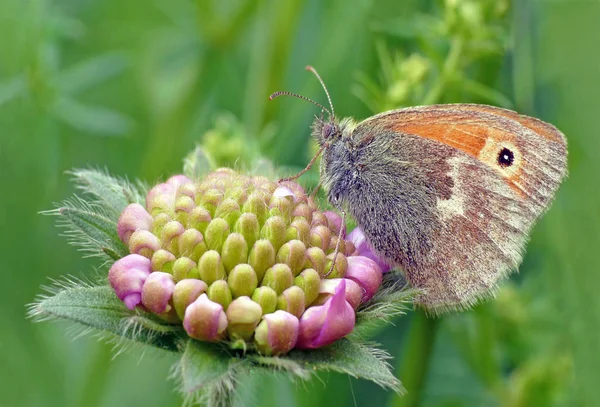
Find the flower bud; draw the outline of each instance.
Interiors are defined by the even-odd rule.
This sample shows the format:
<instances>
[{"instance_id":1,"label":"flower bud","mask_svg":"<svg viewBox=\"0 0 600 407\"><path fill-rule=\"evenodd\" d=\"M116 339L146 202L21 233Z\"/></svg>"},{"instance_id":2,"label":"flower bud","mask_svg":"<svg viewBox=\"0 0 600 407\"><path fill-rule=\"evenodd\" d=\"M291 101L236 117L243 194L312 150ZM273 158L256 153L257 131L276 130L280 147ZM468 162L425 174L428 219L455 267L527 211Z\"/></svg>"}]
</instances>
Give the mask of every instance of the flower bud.
<instances>
[{"instance_id":1,"label":"flower bud","mask_svg":"<svg viewBox=\"0 0 600 407\"><path fill-rule=\"evenodd\" d=\"M327 219L327 224L331 230L335 235L338 235L342 226L345 229L345 225L342 224L342 220L341 216L336 213L332 211L325 211L323 213ZM345 235L345 231L342 233L342 237L346 236Z\"/></svg>"},{"instance_id":2,"label":"flower bud","mask_svg":"<svg viewBox=\"0 0 600 407\"><path fill-rule=\"evenodd\" d=\"M188 196L184 195L177 198L174 204L175 214L175 219L182 224L185 225L189 222L189 215L196 206L194 199Z\"/></svg>"},{"instance_id":3,"label":"flower bud","mask_svg":"<svg viewBox=\"0 0 600 407\"><path fill-rule=\"evenodd\" d=\"M169 221L162 229L161 237L162 247L177 255L178 253L178 240L179 236L183 234L185 230L182 224L176 221Z\"/></svg>"},{"instance_id":4,"label":"flower bud","mask_svg":"<svg viewBox=\"0 0 600 407\"><path fill-rule=\"evenodd\" d=\"M312 216L311 227L314 228L319 225L323 226L328 227L328 222L327 218L323 212L322 212L316 211L318 212L314 212Z\"/></svg>"},{"instance_id":5,"label":"flower bud","mask_svg":"<svg viewBox=\"0 0 600 407\"><path fill-rule=\"evenodd\" d=\"M264 239L256 241L250 252L248 259L248 263L252 266L257 276L259 284L262 282L266 270L273 266L275 263L275 251L270 241Z\"/></svg>"},{"instance_id":6,"label":"flower bud","mask_svg":"<svg viewBox=\"0 0 600 407\"><path fill-rule=\"evenodd\" d=\"M169 213L173 212L173 207L175 199L175 188L172 184L166 183L162 183L153 187L148 193L146 197L146 207L149 213L153 215L161 211Z\"/></svg>"},{"instance_id":7,"label":"flower bud","mask_svg":"<svg viewBox=\"0 0 600 407\"><path fill-rule=\"evenodd\" d=\"M117 233L122 242L128 245L131 234L137 230L150 230L152 227L152 218L145 208L138 203L134 203L127 206L120 215L117 225Z\"/></svg>"},{"instance_id":8,"label":"flower bud","mask_svg":"<svg viewBox=\"0 0 600 407\"><path fill-rule=\"evenodd\" d=\"M141 301L145 308L154 313L161 314L170 311L171 307L169 303L172 297L175 284L175 282L172 275L164 272L152 272L146 279L142 288Z\"/></svg>"},{"instance_id":9,"label":"flower bud","mask_svg":"<svg viewBox=\"0 0 600 407\"><path fill-rule=\"evenodd\" d=\"M364 291L360 285L352 280L336 278L334 279L325 279L320 282L319 293L318 297L312 305L321 305L326 303L326 301L334 295L337 288L342 281L345 280L345 297L347 302L356 310L361 303Z\"/></svg>"},{"instance_id":10,"label":"flower bud","mask_svg":"<svg viewBox=\"0 0 600 407\"><path fill-rule=\"evenodd\" d=\"M297 318L291 314L284 311L279 310L272 313L266 314L256 329L254 338L259 352L265 355L272 355L276 356L281 354L285 354L295 347L298 338L299 322Z\"/></svg>"},{"instance_id":11,"label":"flower bud","mask_svg":"<svg viewBox=\"0 0 600 407\"><path fill-rule=\"evenodd\" d=\"M207 247L211 250L221 251L222 246L228 235L230 229L229 225L225 219L218 218L214 218L208 225L204 233L205 240L207 244Z\"/></svg>"},{"instance_id":12,"label":"flower bud","mask_svg":"<svg viewBox=\"0 0 600 407\"><path fill-rule=\"evenodd\" d=\"M268 207L262 194L256 191L251 194L248 197L242 208L242 212L247 213L251 213L255 214L260 224L265 222L268 211Z\"/></svg>"},{"instance_id":13,"label":"flower bud","mask_svg":"<svg viewBox=\"0 0 600 407\"><path fill-rule=\"evenodd\" d=\"M321 225L317 225L312 228L309 234L309 241L311 246L318 247L324 251L328 251L331 241L331 230L327 226Z\"/></svg>"},{"instance_id":14,"label":"flower bud","mask_svg":"<svg viewBox=\"0 0 600 407\"><path fill-rule=\"evenodd\" d=\"M233 299L231 290L226 280L217 280L212 283L208 289L207 293L209 298L213 301L222 305L223 309L226 311Z\"/></svg>"},{"instance_id":15,"label":"flower bud","mask_svg":"<svg viewBox=\"0 0 600 407\"><path fill-rule=\"evenodd\" d=\"M172 269L172 274L175 280L178 281L191 278L199 278L199 272L194 261L189 258L185 257L179 257L174 263Z\"/></svg>"},{"instance_id":16,"label":"flower bud","mask_svg":"<svg viewBox=\"0 0 600 407\"><path fill-rule=\"evenodd\" d=\"M283 292L278 298L277 304L277 308L284 311L288 312L294 315L299 318L305 310L305 298L303 290L297 286L292 286L283 291Z\"/></svg>"},{"instance_id":17,"label":"flower bud","mask_svg":"<svg viewBox=\"0 0 600 407\"><path fill-rule=\"evenodd\" d=\"M348 236L348 240L352 242L356 249L358 255L361 256L367 257L376 262L380 268L382 273L388 272L392 268L383 256L377 255L371 247L366 237L360 227L356 227Z\"/></svg>"},{"instance_id":18,"label":"flower bud","mask_svg":"<svg viewBox=\"0 0 600 407\"><path fill-rule=\"evenodd\" d=\"M310 227L310 224L312 220L312 211L307 203L299 203L293 210L292 214L295 220L298 219L302 219L307 221Z\"/></svg>"},{"instance_id":19,"label":"flower bud","mask_svg":"<svg viewBox=\"0 0 600 407\"><path fill-rule=\"evenodd\" d=\"M242 296L251 296L258 284L256 275L252 267L247 264L239 264L232 269L228 276L227 282L231 290L231 292L234 298Z\"/></svg>"},{"instance_id":20,"label":"flower bud","mask_svg":"<svg viewBox=\"0 0 600 407\"><path fill-rule=\"evenodd\" d=\"M327 274L331 270L331 266L335 257L335 264L332 271L327 277L330 278L340 278L345 277L348 266L348 262L346 257L343 253L339 252L337 253L337 257L335 256L335 252L334 252L326 256L325 273Z\"/></svg>"},{"instance_id":21,"label":"flower bud","mask_svg":"<svg viewBox=\"0 0 600 407\"><path fill-rule=\"evenodd\" d=\"M307 249L305 253L306 259L306 264L305 268L311 268L315 270L322 276L325 274L326 256L325 252L318 247L312 247ZM329 269L326 270L329 271Z\"/></svg>"},{"instance_id":22,"label":"flower bud","mask_svg":"<svg viewBox=\"0 0 600 407\"><path fill-rule=\"evenodd\" d=\"M306 260L305 256L306 246L299 240L291 240L283 245L278 252L277 257L277 262L287 264L290 268L294 276L298 274L303 268L305 264Z\"/></svg>"},{"instance_id":23,"label":"flower bud","mask_svg":"<svg viewBox=\"0 0 600 407\"><path fill-rule=\"evenodd\" d=\"M222 248L221 254L226 272L229 272L238 264L246 262L248 257L248 247L244 238L240 233L232 233L227 236Z\"/></svg>"},{"instance_id":24,"label":"flower bud","mask_svg":"<svg viewBox=\"0 0 600 407\"><path fill-rule=\"evenodd\" d=\"M149 259L143 256L136 254L130 254L116 261L111 267L108 274L108 278L111 285L115 291L119 299L124 302L127 307L132 310L141 302L141 294L143 285L147 277L152 272L150 268L151 264Z\"/></svg>"},{"instance_id":25,"label":"flower bud","mask_svg":"<svg viewBox=\"0 0 600 407\"><path fill-rule=\"evenodd\" d=\"M215 218L221 218L225 220L232 227L241 215L240 208L239 204L231 198L227 198L216 208L215 213Z\"/></svg>"},{"instance_id":26,"label":"flower bud","mask_svg":"<svg viewBox=\"0 0 600 407\"><path fill-rule=\"evenodd\" d=\"M257 216L253 213L243 213L236 222L234 227L234 231L242 235L247 243L248 247L252 247L257 240L259 239L260 235L260 227L259 222Z\"/></svg>"},{"instance_id":27,"label":"flower bud","mask_svg":"<svg viewBox=\"0 0 600 407\"><path fill-rule=\"evenodd\" d=\"M200 278L208 284L212 284L216 280L224 279L226 276L225 270L222 261L221 257L217 251L213 250L210 250L203 254L199 261L197 266L198 268Z\"/></svg>"},{"instance_id":28,"label":"flower bud","mask_svg":"<svg viewBox=\"0 0 600 407\"><path fill-rule=\"evenodd\" d=\"M286 232L287 240L299 240L304 244L308 243L309 240L310 226L307 220L302 218L297 219L292 221Z\"/></svg>"},{"instance_id":29,"label":"flower bud","mask_svg":"<svg viewBox=\"0 0 600 407\"><path fill-rule=\"evenodd\" d=\"M175 286L172 297L173 305L179 318L183 321L186 308L202 294L206 292L208 288L205 282L197 279L185 279L178 282Z\"/></svg>"},{"instance_id":30,"label":"flower bud","mask_svg":"<svg viewBox=\"0 0 600 407\"><path fill-rule=\"evenodd\" d=\"M162 231L165 225L172 220L173 220L171 216L167 213L162 212L154 215L153 214L153 218L151 230L156 237L157 235L157 237L162 235Z\"/></svg>"},{"instance_id":31,"label":"flower bud","mask_svg":"<svg viewBox=\"0 0 600 407\"><path fill-rule=\"evenodd\" d=\"M221 305L210 300L206 294L201 294L198 298L186 308L183 323L184 328L190 337L198 340L209 341L218 341L224 336L228 323L227 317Z\"/></svg>"},{"instance_id":32,"label":"flower bud","mask_svg":"<svg viewBox=\"0 0 600 407\"><path fill-rule=\"evenodd\" d=\"M345 277L356 282L363 288L364 292L362 298L362 302L365 302L372 298L379 288L382 282L382 273L380 268L375 261L367 257L361 256L352 256L348 258L348 266Z\"/></svg>"},{"instance_id":33,"label":"flower bud","mask_svg":"<svg viewBox=\"0 0 600 407\"><path fill-rule=\"evenodd\" d=\"M260 235L262 239L266 239L270 241L276 251L285 243L286 239L286 230L287 228L284 219L279 216L274 216L268 218L265 223L261 230Z\"/></svg>"},{"instance_id":34,"label":"flower bud","mask_svg":"<svg viewBox=\"0 0 600 407\"><path fill-rule=\"evenodd\" d=\"M306 305L312 304L314 300L318 297L320 290L321 278L317 271L313 269L304 269L294 280L294 284L302 289L304 293Z\"/></svg>"},{"instance_id":35,"label":"flower bud","mask_svg":"<svg viewBox=\"0 0 600 407\"><path fill-rule=\"evenodd\" d=\"M277 293L270 287L263 286L255 289L251 297L253 301L260 305L264 315L265 314L269 314L273 312L277 309Z\"/></svg>"},{"instance_id":36,"label":"flower bud","mask_svg":"<svg viewBox=\"0 0 600 407\"><path fill-rule=\"evenodd\" d=\"M355 321L355 314L353 308L345 299L345 288L346 282L344 278L336 289L334 296L327 300L324 305L309 307L304 313L300 319L299 332L297 347L308 349L313 349L328 345L350 333L354 327Z\"/></svg>"},{"instance_id":37,"label":"flower bud","mask_svg":"<svg viewBox=\"0 0 600 407\"><path fill-rule=\"evenodd\" d=\"M227 309L227 314L228 325L227 329L230 336L235 339L242 339L247 340L251 338L254 333L254 331L260 320L262 315L262 309L259 305L246 296L242 296L233 300Z\"/></svg>"},{"instance_id":38,"label":"flower bud","mask_svg":"<svg viewBox=\"0 0 600 407\"><path fill-rule=\"evenodd\" d=\"M210 213L213 218L217 207L222 201L224 195L222 191L217 189L211 189L202 194L199 195L200 198L198 204L202 206Z\"/></svg>"},{"instance_id":39,"label":"flower bud","mask_svg":"<svg viewBox=\"0 0 600 407\"><path fill-rule=\"evenodd\" d=\"M204 240L202 233L195 229L187 229L179 238L178 247L179 255L188 257L194 261L197 262L200 258L208 249Z\"/></svg>"},{"instance_id":40,"label":"flower bud","mask_svg":"<svg viewBox=\"0 0 600 407\"><path fill-rule=\"evenodd\" d=\"M168 251L163 249L158 249L153 255L151 261L153 271L171 272L174 263L176 258L172 253Z\"/></svg>"},{"instance_id":41,"label":"flower bud","mask_svg":"<svg viewBox=\"0 0 600 407\"><path fill-rule=\"evenodd\" d=\"M188 220L188 227L195 229L204 234L208 225L212 219L210 212L202 206L197 206L189 213Z\"/></svg>"},{"instance_id":42,"label":"flower bud","mask_svg":"<svg viewBox=\"0 0 600 407\"><path fill-rule=\"evenodd\" d=\"M293 283L293 275L290 268L285 264L279 263L268 269L265 274L262 281L262 286L266 286L272 288L279 295L286 289L290 287Z\"/></svg>"},{"instance_id":43,"label":"flower bud","mask_svg":"<svg viewBox=\"0 0 600 407\"><path fill-rule=\"evenodd\" d=\"M141 255L150 259L156 250L157 251L161 246L160 240L153 234L147 230L137 230L130 235L129 242L129 247L130 253L140 254Z\"/></svg>"}]
</instances>

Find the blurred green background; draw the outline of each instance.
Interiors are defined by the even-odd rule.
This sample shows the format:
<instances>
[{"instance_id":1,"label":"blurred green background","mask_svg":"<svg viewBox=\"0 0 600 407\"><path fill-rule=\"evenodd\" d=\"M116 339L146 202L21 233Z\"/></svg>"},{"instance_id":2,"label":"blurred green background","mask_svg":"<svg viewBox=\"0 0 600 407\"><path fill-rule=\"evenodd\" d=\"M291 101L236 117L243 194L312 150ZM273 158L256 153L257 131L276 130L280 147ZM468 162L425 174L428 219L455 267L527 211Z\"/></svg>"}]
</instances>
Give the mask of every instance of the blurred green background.
<instances>
[{"instance_id":1,"label":"blurred green background","mask_svg":"<svg viewBox=\"0 0 600 407\"><path fill-rule=\"evenodd\" d=\"M291 98L268 102L268 95L277 90L294 91L326 103L317 81L302 68L314 64L329 87L338 114L362 119L385 109L426 103L475 102L509 107L554 123L568 136L570 174L551 209L535 228L521 272L504 285L496 300L469 312L432 321L412 312L376 337L395 358L391 361L410 393L402 399L367 383L332 374L299 386L281 379L253 378L246 385L248 405L275 406L595 406L599 405L600 335L600 260L600 122L600 52L600 1L454 0L439 1L395 0L232 0L228 1L0 0L0 251L2 279L0 302L0 406L180 406L181 399L167 378L174 355L132 350L112 359L116 352L90 335L74 340L67 323L34 323L26 319L26 306L53 277L90 274L98 263L84 258L59 235L52 219L37 214L73 193L66 170L89 166L109 169L112 173L153 182L180 170L183 155L200 142L224 164L249 167L261 156L290 171L305 165L314 148L309 139L309 126L316 107ZM317 175L311 172L303 181L313 186Z\"/></svg>"}]
</instances>

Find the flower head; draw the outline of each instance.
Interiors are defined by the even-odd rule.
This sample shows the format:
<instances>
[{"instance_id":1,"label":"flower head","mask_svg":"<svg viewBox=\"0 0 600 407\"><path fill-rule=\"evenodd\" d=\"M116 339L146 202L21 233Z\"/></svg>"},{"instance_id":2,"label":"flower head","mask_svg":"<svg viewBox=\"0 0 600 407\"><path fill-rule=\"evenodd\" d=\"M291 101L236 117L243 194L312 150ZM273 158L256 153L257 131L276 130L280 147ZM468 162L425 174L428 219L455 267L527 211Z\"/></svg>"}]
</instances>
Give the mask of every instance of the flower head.
<instances>
[{"instance_id":1,"label":"flower head","mask_svg":"<svg viewBox=\"0 0 600 407\"><path fill-rule=\"evenodd\" d=\"M338 243L340 229L345 236L345 227L340 216L333 212L319 212L315 203L296 182L286 182L279 185L263 177L244 176L229 169L219 169L197 183L182 175L174 176L150 189L146 198L146 207L136 204L128 205L119 218L118 235L132 253L114 263L109 274L109 279L118 296L131 310L137 306L172 323L181 322L189 337L205 341L235 340L252 344L259 352L276 355L288 352L294 347L313 348L324 346L348 334L353 329L356 309L373 295L381 283L381 269L369 258L356 256L355 244L344 239Z\"/></svg>"}]
</instances>

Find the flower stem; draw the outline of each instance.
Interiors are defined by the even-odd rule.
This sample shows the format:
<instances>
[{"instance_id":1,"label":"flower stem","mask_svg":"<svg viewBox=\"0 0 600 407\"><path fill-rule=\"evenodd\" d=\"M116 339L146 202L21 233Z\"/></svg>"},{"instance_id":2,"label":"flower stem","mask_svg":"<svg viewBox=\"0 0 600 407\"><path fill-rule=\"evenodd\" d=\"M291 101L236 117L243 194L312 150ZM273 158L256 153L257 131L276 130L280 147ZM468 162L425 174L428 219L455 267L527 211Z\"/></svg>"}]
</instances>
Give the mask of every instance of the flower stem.
<instances>
[{"instance_id":1,"label":"flower stem","mask_svg":"<svg viewBox=\"0 0 600 407\"><path fill-rule=\"evenodd\" d=\"M427 317L423 311L419 310L413 314L411 324L408 335L402 354L402 361L397 370L398 376L402 381L404 386L407 390L407 394L403 396L395 395L389 404L393 407L415 407L420 404L422 392L429 367L429 362L433 347L440 319Z\"/></svg>"}]
</instances>

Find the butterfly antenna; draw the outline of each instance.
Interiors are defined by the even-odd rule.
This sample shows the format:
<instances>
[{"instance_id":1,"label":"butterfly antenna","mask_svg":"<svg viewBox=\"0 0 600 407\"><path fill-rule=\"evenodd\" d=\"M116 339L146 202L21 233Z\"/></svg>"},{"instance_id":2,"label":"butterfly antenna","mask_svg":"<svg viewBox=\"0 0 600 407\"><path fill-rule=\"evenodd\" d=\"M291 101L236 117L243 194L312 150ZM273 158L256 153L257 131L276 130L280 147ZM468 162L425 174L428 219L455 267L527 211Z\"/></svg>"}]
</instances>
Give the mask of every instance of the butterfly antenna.
<instances>
[{"instance_id":1,"label":"butterfly antenna","mask_svg":"<svg viewBox=\"0 0 600 407\"><path fill-rule=\"evenodd\" d=\"M322 105L311 99L307 97L297 94L289 92L283 91L279 91L274 93L269 96L269 99L272 100L280 96L290 96L302 99L311 103L319 107L323 110L332 115L332 112L330 111Z\"/></svg>"},{"instance_id":2,"label":"butterfly antenna","mask_svg":"<svg viewBox=\"0 0 600 407\"><path fill-rule=\"evenodd\" d=\"M309 65L310 66L306 66L306 69L311 72L316 76L320 83L323 89L326 94L329 104L331 108L331 114L333 118L335 115L334 109L330 95L324 83L324 82L318 73L315 68Z\"/></svg>"}]
</instances>

